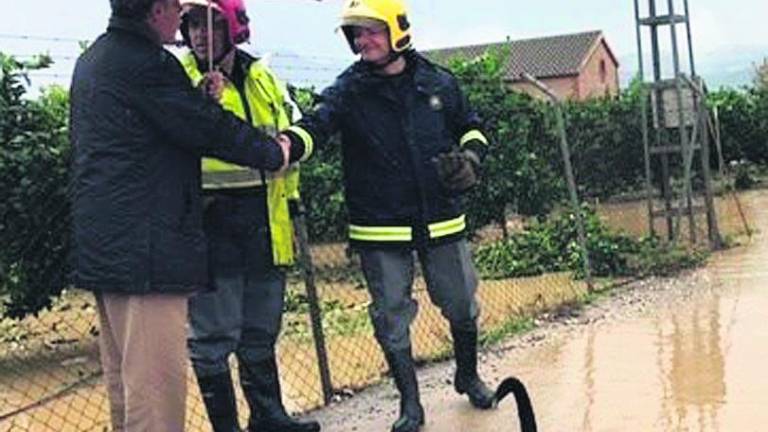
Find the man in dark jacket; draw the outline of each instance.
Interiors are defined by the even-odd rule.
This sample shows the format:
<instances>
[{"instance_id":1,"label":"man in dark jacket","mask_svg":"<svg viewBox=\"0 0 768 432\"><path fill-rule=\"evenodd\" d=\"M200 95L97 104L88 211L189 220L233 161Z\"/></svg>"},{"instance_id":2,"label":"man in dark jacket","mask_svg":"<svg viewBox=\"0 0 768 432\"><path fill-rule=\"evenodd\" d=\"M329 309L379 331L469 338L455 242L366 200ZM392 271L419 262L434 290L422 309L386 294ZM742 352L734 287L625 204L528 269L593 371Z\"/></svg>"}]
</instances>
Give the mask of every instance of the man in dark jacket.
<instances>
[{"instance_id":1,"label":"man in dark jacket","mask_svg":"<svg viewBox=\"0 0 768 432\"><path fill-rule=\"evenodd\" d=\"M402 0L348 0L342 14L342 28L352 50L362 58L341 74L333 85L325 90L315 111L284 132L291 141L293 155L326 141L335 132L341 133L346 200L350 218L349 235L351 243L360 253L362 267L372 299L369 311L377 339L383 350L401 397L400 417L393 425L393 432L419 431L424 419L412 357L409 328L417 312L417 304L411 297L414 274L414 250L423 268L430 297L450 323L457 365L454 386L458 393L467 395L475 407L486 409L494 405L494 396L477 374L478 309L475 294L478 282L464 235L466 223L459 204L460 195L475 184L479 166L485 154L488 141L481 130L479 120L449 72L433 64L413 50L408 17Z\"/></svg>"},{"instance_id":2,"label":"man in dark jacket","mask_svg":"<svg viewBox=\"0 0 768 432\"><path fill-rule=\"evenodd\" d=\"M206 248L202 229L200 156L209 155L227 161L272 171L281 169L289 160L288 148L221 109L219 105L191 85L180 63L161 45L173 42L180 21L178 0L111 0L112 14L107 31L77 60L71 90L72 192L74 285L95 292L101 327L100 338L101 359L110 402L113 431L184 431L186 386L186 339L187 295L206 286Z\"/></svg>"}]
</instances>

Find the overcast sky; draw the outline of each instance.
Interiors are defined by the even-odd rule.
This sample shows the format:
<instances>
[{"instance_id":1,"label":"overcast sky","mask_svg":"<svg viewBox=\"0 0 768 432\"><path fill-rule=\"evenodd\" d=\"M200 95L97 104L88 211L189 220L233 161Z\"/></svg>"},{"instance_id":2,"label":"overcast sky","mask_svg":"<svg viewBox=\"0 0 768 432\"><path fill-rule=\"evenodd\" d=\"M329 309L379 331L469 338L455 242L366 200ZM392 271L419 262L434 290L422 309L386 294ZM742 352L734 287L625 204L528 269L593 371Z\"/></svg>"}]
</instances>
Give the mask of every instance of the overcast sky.
<instances>
[{"instance_id":1,"label":"overcast sky","mask_svg":"<svg viewBox=\"0 0 768 432\"><path fill-rule=\"evenodd\" d=\"M409 0L416 47L422 49L497 41L510 37L514 39L593 30L603 30L611 47L623 62L621 66L625 71L637 69L633 0L545 0L529 1L505 0ZM58 64L48 73L57 74L57 80L65 83L72 66L72 58L78 54L78 44L70 40L91 40L104 30L109 14L109 0L42 0L32 1L0 0L5 6L0 9L0 51L26 55L47 51L54 55ZM303 55L344 60L353 60L341 35L334 32L342 4L342 0L247 0L254 36L250 49L261 52L294 53ZM768 53L768 0L689 0L691 10L694 51L698 60L705 58L746 50ZM66 39L60 42L18 39L14 36L29 36ZM667 0L656 0L662 12L666 11ZM675 8L682 10L683 0L675 0ZM647 0L641 0L641 9L647 9Z\"/></svg>"}]
</instances>

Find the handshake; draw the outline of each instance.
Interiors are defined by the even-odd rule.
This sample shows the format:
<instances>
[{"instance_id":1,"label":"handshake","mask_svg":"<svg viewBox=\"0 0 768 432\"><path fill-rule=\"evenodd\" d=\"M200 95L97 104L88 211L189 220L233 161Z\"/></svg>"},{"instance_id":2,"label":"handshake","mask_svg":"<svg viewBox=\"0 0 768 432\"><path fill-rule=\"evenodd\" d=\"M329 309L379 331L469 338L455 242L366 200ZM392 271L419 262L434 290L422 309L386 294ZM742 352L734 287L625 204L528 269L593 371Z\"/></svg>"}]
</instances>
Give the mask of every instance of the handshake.
<instances>
[{"instance_id":1,"label":"handshake","mask_svg":"<svg viewBox=\"0 0 768 432\"><path fill-rule=\"evenodd\" d=\"M206 95L217 101L221 100L227 79L221 71L213 71L205 74L203 80L199 83L198 88ZM276 173L284 173L288 168L290 164L290 155L291 141L285 134L279 134L275 139L276 144L280 146L283 157L283 163Z\"/></svg>"}]
</instances>

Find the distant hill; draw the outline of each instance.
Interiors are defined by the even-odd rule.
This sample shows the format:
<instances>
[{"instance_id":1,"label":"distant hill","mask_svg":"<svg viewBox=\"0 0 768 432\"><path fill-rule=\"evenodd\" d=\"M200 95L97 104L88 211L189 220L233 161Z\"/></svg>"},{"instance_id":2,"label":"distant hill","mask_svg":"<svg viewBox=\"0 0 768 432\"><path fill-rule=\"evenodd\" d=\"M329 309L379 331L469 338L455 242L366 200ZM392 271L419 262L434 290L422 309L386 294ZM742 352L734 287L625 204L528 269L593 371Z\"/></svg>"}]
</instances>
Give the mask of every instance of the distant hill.
<instances>
[{"instance_id":1,"label":"distant hill","mask_svg":"<svg viewBox=\"0 0 768 432\"><path fill-rule=\"evenodd\" d=\"M751 83L754 77L756 66L768 57L768 47L732 47L710 52L694 53L696 62L697 73L704 78L709 88L714 89L725 87L737 88ZM626 86L637 71L637 55L625 55L620 57L620 78L622 86ZM665 76L671 75L671 55L661 55L665 61L662 67ZM645 64L647 80L651 74L650 67L651 63L648 59ZM688 72L687 57L685 57L685 62L683 66L684 71Z\"/></svg>"}]
</instances>

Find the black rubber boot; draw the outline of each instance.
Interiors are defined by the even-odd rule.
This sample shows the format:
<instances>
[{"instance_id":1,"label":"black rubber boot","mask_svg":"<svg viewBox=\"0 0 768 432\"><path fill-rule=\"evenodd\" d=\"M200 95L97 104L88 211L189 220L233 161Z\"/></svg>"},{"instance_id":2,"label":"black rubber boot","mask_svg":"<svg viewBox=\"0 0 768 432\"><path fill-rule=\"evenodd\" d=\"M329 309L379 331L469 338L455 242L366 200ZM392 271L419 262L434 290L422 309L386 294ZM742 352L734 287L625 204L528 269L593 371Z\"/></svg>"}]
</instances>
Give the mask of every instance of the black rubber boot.
<instances>
[{"instance_id":1,"label":"black rubber boot","mask_svg":"<svg viewBox=\"0 0 768 432\"><path fill-rule=\"evenodd\" d=\"M418 383L416 375L410 347L403 350L387 352L384 353L397 388L400 394L400 416L393 424L391 432L416 432L420 430L425 421L424 410L420 402Z\"/></svg>"},{"instance_id":2,"label":"black rubber boot","mask_svg":"<svg viewBox=\"0 0 768 432\"><path fill-rule=\"evenodd\" d=\"M240 360L240 375L242 388L251 411L248 428L248 432L319 432L321 428L317 421L299 421L288 416L283 405L276 360L273 356L260 362L250 363Z\"/></svg>"},{"instance_id":3,"label":"black rubber boot","mask_svg":"<svg viewBox=\"0 0 768 432\"><path fill-rule=\"evenodd\" d=\"M211 376L197 376L197 380L205 407L214 432L240 432L238 421L236 402L232 381L229 371Z\"/></svg>"},{"instance_id":4,"label":"black rubber boot","mask_svg":"<svg viewBox=\"0 0 768 432\"><path fill-rule=\"evenodd\" d=\"M466 394L471 404L478 409L488 409L493 408L495 402L495 398L494 394L480 378L477 371L477 341L478 335L477 330L459 330L451 325L451 332L453 337L454 349L457 367L454 382L455 390L460 394Z\"/></svg>"}]
</instances>

